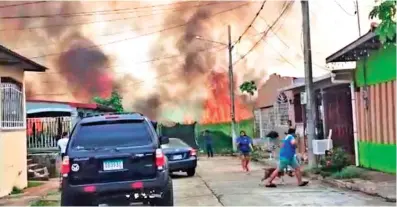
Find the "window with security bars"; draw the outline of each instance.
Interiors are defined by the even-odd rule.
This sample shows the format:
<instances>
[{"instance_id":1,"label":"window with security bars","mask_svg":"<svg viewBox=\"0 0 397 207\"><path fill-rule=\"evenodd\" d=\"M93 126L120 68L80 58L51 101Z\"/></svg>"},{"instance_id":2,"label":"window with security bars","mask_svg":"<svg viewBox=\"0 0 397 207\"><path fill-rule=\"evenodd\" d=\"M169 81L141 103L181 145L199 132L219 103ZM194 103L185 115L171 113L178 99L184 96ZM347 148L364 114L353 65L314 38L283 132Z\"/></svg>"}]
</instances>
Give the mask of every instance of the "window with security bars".
<instances>
[{"instance_id":1,"label":"window with security bars","mask_svg":"<svg viewBox=\"0 0 397 207\"><path fill-rule=\"evenodd\" d=\"M10 78L6 78L2 77L0 86L1 92L1 127L6 128L19 128L24 127L24 113L23 106L24 108L22 86L23 85Z\"/></svg>"}]
</instances>

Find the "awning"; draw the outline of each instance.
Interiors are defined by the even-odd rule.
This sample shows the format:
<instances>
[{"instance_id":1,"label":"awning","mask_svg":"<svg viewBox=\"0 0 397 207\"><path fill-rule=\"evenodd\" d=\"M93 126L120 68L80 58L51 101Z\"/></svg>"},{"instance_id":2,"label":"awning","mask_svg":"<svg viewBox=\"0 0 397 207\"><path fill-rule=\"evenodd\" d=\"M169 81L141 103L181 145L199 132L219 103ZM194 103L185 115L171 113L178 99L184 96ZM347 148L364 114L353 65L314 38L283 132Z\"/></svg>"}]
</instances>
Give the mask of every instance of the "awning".
<instances>
[{"instance_id":1,"label":"awning","mask_svg":"<svg viewBox=\"0 0 397 207\"><path fill-rule=\"evenodd\" d=\"M363 57L368 56L371 50L376 50L380 48L382 44L380 42L375 32L371 31L357 39L343 48L326 58L326 63L339 62L343 62L356 61Z\"/></svg>"}]
</instances>

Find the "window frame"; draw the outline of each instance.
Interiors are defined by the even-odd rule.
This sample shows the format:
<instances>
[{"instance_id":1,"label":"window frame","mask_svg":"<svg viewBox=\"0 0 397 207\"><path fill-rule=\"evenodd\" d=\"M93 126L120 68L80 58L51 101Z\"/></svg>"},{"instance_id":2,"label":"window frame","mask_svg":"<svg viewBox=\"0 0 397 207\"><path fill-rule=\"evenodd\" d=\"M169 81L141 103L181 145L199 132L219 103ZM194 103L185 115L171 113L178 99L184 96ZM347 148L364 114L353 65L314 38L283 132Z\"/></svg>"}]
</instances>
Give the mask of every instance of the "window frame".
<instances>
[{"instance_id":1,"label":"window frame","mask_svg":"<svg viewBox=\"0 0 397 207\"><path fill-rule=\"evenodd\" d=\"M0 128L3 130L19 130L26 129L26 104L25 89L23 83L20 82L10 77L0 77L0 101L1 99L0 106ZM11 101L11 103L14 103L18 102L20 103L16 104L21 106L15 108L17 108L17 113L21 114L20 118L21 119L14 122L15 126L7 126L6 124L7 122L11 122L13 121L8 121L4 119L3 118L4 108L5 104L3 104L4 89L6 89L7 88L13 88L10 90L15 90L19 93L20 97L15 100ZM7 84L6 86L3 84Z\"/></svg>"}]
</instances>

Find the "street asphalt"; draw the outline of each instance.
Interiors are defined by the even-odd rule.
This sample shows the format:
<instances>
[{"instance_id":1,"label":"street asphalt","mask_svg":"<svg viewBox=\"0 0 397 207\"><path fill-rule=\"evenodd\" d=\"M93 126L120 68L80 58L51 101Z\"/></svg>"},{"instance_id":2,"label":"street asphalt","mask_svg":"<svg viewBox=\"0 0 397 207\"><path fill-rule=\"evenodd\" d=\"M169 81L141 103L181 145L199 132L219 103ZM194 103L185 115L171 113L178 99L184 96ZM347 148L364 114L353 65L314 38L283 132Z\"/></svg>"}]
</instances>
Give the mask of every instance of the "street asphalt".
<instances>
[{"instance_id":1,"label":"street asphalt","mask_svg":"<svg viewBox=\"0 0 397 207\"><path fill-rule=\"evenodd\" d=\"M320 181L310 181L309 185L304 187L297 187L295 178L284 178L285 182L276 188L266 188L261 184L260 180L263 175L263 165L256 163L251 163L251 171L249 174L242 172L238 158L232 157L220 157L208 158L204 157L200 158L196 176L191 179L182 175L174 177L174 197L176 206L278 206L395 206L395 203L389 203L380 198L366 195L361 193L337 189L320 183Z\"/></svg>"},{"instance_id":2,"label":"street asphalt","mask_svg":"<svg viewBox=\"0 0 397 207\"><path fill-rule=\"evenodd\" d=\"M348 191L337 189L321 183L321 181L310 181L309 185L304 187L297 187L295 178L284 177L285 183L277 186L277 188L265 188L260 181L263 175L263 165L258 163L251 163L251 172L248 174L241 170L239 158L233 157L216 157L212 158L200 157L198 164L197 173L194 177L188 177L183 173L179 173L173 176L175 206L396 206L396 203L390 203L380 198L367 195L357 192ZM51 201L59 201L60 195L58 194L47 197Z\"/></svg>"}]
</instances>

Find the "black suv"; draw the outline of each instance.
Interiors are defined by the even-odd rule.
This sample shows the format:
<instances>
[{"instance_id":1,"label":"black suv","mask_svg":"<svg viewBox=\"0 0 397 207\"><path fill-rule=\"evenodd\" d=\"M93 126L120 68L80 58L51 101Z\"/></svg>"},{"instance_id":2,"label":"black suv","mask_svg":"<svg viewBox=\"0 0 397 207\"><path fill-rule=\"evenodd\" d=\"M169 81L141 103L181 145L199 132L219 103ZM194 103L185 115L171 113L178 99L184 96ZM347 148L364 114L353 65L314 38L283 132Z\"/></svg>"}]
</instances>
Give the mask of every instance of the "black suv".
<instances>
[{"instance_id":1,"label":"black suv","mask_svg":"<svg viewBox=\"0 0 397 207\"><path fill-rule=\"evenodd\" d=\"M161 206L173 206L173 185L169 174L167 160L162 151L160 146L169 142L168 137L158 137L156 132L150 120L138 113L93 116L82 119L73 129L62 164L62 185L61 206L84 206L106 204L111 202L124 203L140 202Z\"/></svg>"}]
</instances>

